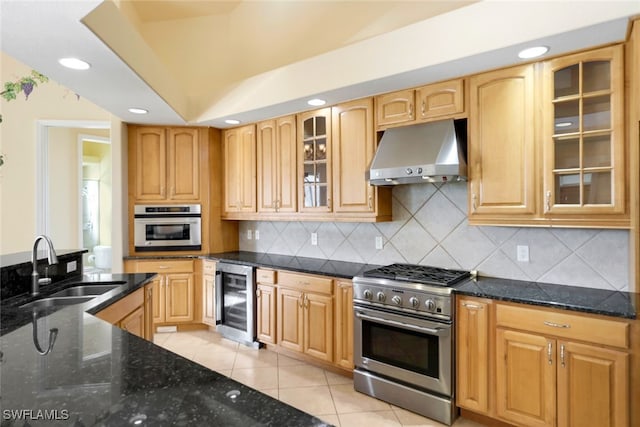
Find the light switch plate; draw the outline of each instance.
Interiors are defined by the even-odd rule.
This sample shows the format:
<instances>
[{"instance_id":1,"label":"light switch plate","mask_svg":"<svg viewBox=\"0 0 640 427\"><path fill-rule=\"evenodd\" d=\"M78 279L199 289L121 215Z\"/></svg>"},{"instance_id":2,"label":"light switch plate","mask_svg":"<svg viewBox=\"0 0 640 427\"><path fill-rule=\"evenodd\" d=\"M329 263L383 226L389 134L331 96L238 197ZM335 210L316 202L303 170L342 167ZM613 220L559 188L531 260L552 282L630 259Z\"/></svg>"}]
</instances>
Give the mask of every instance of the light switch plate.
<instances>
[{"instance_id":1,"label":"light switch plate","mask_svg":"<svg viewBox=\"0 0 640 427\"><path fill-rule=\"evenodd\" d=\"M247 240L252 240L252 230L250 229L248 229L246 233L246 236Z\"/></svg>"},{"instance_id":2,"label":"light switch plate","mask_svg":"<svg viewBox=\"0 0 640 427\"><path fill-rule=\"evenodd\" d=\"M525 245L517 245L517 261L522 262L529 262L530 258L529 257L529 246Z\"/></svg>"},{"instance_id":3,"label":"light switch plate","mask_svg":"<svg viewBox=\"0 0 640 427\"><path fill-rule=\"evenodd\" d=\"M254 234L254 238L255 240L259 240L260 238L259 230L255 230Z\"/></svg>"},{"instance_id":4,"label":"light switch plate","mask_svg":"<svg viewBox=\"0 0 640 427\"><path fill-rule=\"evenodd\" d=\"M317 237L318 237L316 232L312 232L311 235L311 245L317 245L318 243Z\"/></svg>"}]
</instances>

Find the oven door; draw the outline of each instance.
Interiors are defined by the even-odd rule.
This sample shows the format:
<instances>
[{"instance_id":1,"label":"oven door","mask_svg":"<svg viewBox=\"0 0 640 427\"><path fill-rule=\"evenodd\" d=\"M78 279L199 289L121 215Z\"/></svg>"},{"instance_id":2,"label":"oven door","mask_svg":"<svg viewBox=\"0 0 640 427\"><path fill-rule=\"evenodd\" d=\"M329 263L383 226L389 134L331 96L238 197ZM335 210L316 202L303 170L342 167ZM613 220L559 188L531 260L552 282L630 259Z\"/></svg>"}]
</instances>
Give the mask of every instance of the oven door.
<instances>
[{"instance_id":1,"label":"oven door","mask_svg":"<svg viewBox=\"0 0 640 427\"><path fill-rule=\"evenodd\" d=\"M354 363L357 368L394 380L415 386L447 396L452 396L452 325L404 314L395 313L355 305L354 310Z\"/></svg>"},{"instance_id":2,"label":"oven door","mask_svg":"<svg viewBox=\"0 0 640 427\"><path fill-rule=\"evenodd\" d=\"M177 217L155 217L153 218L135 218L134 223L135 243L135 247L137 251L162 250L201 250L201 218Z\"/></svg>"}]
</instances>

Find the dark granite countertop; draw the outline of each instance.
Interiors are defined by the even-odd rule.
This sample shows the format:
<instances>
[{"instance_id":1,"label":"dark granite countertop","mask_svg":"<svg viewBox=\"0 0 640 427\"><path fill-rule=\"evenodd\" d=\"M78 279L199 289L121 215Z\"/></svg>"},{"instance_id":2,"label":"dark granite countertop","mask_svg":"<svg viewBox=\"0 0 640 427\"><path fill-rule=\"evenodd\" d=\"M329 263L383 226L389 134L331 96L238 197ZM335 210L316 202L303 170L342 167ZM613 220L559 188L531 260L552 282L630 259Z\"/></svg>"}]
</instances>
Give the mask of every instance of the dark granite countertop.
<instances>
[{"instance_id":1,"label":"dark granite countertop","mask_svg":"<svg viewBox=\"0 0 640 427\"><path fill-rule=\"evenodd\" d=\"M486 277L481 277L455 286L454 292L461 294L522 303L625 318L635 318L638 294L562 285L532 282ZM228 262L277 269L284 269L343 278L350 278L362 274L364 271L378 267L377 265L352 263L311 258L304 258L264 253L242 252L213 253L203 257Z\"/></svg>"},{"instance_id":2,"label":"dark granite countertop","mask_svg":"<svg viewBox=\"0 0 640 427\"><path fill-rule=\"evenodd\" d=\"M610 316L634 319L636 315L636 308L640 298L640 294L572 286L485 277L480 277L476 279L467 281L455 286L455 292L459 294L528 304Z\"/></svg>"},{"instance_id":3,"label":"dark granite countertop","mask_svg":"<svg viewBox=\"0 0 640 427\"><path fill-rule=\"evenodd\" d=\"M127 282L117 291L111 291L89 302L37 312L16 308L31 299L26 295L3 300L0 309L1 334L0 338L0 376L2 380L2 426L121 426L125 425L170 426L180 425L261 426L319 426L326 425L320 420L233 380L115 327L91 315L147 283L154 274L84 275L80 280L97 282L121 280ZM37 353L34 338L35 334L41 348L48 348L49 332L53 327L59 330L52 351L44 357ZM47 295L80 279L76 278L46 289Z\"/></svg>"}]
</instances>

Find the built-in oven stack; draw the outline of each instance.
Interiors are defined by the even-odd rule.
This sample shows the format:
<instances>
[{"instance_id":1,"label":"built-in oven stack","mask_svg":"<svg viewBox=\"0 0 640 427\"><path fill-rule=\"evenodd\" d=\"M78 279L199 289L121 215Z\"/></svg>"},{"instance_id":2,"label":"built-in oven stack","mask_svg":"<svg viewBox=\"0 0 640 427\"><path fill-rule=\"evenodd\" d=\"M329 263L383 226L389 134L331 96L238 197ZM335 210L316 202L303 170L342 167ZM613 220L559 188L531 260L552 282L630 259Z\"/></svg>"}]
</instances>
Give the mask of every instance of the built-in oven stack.
<instances>
[{"instance_id":1,"label":"built-in oven stack","mask_svg":"<svg viewBox=\"0 0 640 427\"><path fill-rule=\"evenodd\" d=\"M354 306L354 387L359 391L449 425L457 418L454 397L454 354L452 285L468 278L471 272L405 264L395 264L370 271L353 278Z\"/></svg>"}]
</instances>

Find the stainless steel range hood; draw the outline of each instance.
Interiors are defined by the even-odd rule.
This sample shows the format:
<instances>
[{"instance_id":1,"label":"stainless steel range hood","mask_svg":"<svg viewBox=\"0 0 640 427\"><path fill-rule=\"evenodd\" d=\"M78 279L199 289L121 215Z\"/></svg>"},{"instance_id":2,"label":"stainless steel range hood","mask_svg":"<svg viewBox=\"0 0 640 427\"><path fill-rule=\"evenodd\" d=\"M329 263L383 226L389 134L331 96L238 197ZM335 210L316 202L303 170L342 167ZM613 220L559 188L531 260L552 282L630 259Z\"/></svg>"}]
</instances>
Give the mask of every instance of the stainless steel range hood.
<instances>
[{"instance_id":1,"label":"stainless steel range hood","mask_svg":"<svg viewBox=\"0 0 640 427\"><path fill-rule=\"evenodd\" d=\"M389 129L385 130L367 175L371 185L392 185L425 182L443 182L461 180L466 180L467 173L466 154L466 119L456 120L451 119L423 124Z\"/></svg>"}]
</instances>

